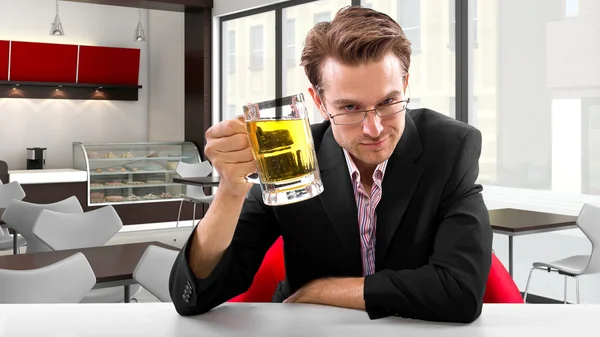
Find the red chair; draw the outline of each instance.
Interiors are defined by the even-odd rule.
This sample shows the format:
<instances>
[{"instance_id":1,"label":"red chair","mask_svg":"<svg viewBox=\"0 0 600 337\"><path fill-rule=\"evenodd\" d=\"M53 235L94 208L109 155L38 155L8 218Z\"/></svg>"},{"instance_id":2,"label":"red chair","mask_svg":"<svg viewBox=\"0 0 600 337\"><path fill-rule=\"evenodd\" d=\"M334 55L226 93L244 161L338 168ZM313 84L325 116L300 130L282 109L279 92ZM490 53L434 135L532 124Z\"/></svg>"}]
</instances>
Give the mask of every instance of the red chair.
<instances>
[{"instance_id":1,"label":"red chair","mask_svg":"<svg viewBox=\"0 0 600 337\"><path fill-rule=\"evenodd\" d=\"M283 246L283 240L280 236L267 252L260 267L256 274L252 284L246 292L235 297L227 302L271 302L274 293L279 282L285 279L285 272Z\"/></svg>"},{"instance_id":2,"label":"red chair","mask_svg":"<svg viewBox=\"0 0 600 337\"><path fill-rule=\"evenodd\" d=\"M494 253L492 253L492 261L491 268L486 285L486 290L484 294L484 303L524 303L521 293L508 272L504 266Z\"/></svg>"},{"instance_id":3,"label":"red chair","mask_svg":"<svg viewBox=\"0 0 600 337\"><path fill-rule=\"evenodd\" d=\"M285 270L283 254L283 241L280 236L268 251L248 291L228 301L229 302L271 302L272 297L279 282L285 279ZM492 261L490 273L487 282L484 297L484 303L524 303L520 292L510 275L504 266L494 253L492 253Z\"/></svg>"}]
</instances>

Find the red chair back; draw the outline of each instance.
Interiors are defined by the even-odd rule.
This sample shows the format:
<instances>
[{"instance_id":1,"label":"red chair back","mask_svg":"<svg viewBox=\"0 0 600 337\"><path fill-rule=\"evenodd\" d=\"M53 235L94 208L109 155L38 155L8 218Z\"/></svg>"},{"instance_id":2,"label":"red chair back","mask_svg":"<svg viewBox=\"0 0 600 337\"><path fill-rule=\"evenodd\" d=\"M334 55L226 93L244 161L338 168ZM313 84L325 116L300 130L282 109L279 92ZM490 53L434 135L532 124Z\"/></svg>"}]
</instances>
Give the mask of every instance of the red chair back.
<instances>
[{"instance_id":1,"label":"red chair back","mask_svg":"<svg viewBox=\"0 0 600 337\"><path fill-rule=\"evenodd\" d=\"M280 236L267 252L260 267L256 274L252 284L248 290L244 293L235 297L227 302L271 302L274 293L279 282L285 279L285 272L283 246L283 240Z\"/></svg>"},{"instance_id":2,"label":"red chair back","mask_svg":"<svg viewBox=\"0 0 600 337\"><path fill-rule=\"evenodd\" d=\"M246 292L228 301L229 302L271 302L274 293L279 282L285 280L285 271L283 247L283 241L280 236L273 245L267 252L260 267L256 274L252 284ZM504 266L494 253L492 253L492 262L484 296L484 303L524 303L520 292L510 275Z\"/></svg>"},{"instance_id":3,"label":"red chair back","mask_svg":"<svg viewBox=\"0 0 600 337\"><path fill-rule=\"evenodd\" d=\"M492 254L492 262L489 276L486 285L486 290L484 294L484 303L524 303L521 293L508 272L502 263L493 252Z\"/></svg>"}]
</instances>

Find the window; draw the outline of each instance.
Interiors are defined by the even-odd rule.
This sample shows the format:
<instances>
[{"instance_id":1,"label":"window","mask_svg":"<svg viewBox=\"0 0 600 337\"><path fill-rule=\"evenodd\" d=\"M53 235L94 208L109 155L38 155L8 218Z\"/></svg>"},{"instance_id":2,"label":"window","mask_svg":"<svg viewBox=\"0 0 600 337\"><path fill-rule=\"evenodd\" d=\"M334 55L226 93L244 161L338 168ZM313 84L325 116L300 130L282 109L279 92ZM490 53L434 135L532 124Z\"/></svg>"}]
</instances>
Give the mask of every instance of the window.
<instances>
[{"instance_id":1,"label":"window","mask_svg":"<svg viewBox=\"0 0 600 337\"><path fill-rule=\"evenodd\" d=\"M470 0L469 4L470 8L469 10L472 17L471 22L469 29L471 29L473 38L472 39L474 48L478 47L479 32L478 21L478 0ZM449 0L449 22L451 22L449 33L449 39L448 48L453 51L455 50L456 22L455 0Z\"/></svg>"},{"instance_id":2,"label":"window","mask_svg":"<svg viewBox=\"0 0 600 337\"><path fill-rule=\"evenodd\" d=\"M564 0L565 2L565 17L575 17L579 16L579 0Z\"/></svg>"},{"instance_id":3,"label":"window","mask_svg":"<svg viewBox=\"0 0 600 337\"><path fill-rule=\"evenodd\" d=\"M420 0L398 0L398 14L397 19L403 30L407 38L411 41L412 45L413 53L418 53L421 49L421 5Z\"/></svg>"},{"instance_id":4,"label":"window","mask_svg":"<svg viewBox=\"0 0 600 337\"><path fill-rule=\"evenodd\" d=\"M233 116L240 115L242 111L241 109L241 107L239 111L238 111L235 104L229 104L227 109L228 111L227 115L229 116Z\"/></svg>"},{"instance_id":5,"label":"window","mask_svg":"<svg viewBox=\"0 0 600 337\"><path fill-rule=\"evenodd\" d=\"M447 16L441 13L454 12L455 1L434 1L449 7L437 6L421 8L421 3L427 2L416 0L367 0L373 9L384 13L388 15L399 23L403 29L407 38L411 41L413 50L409 72L410 76L409 84L411 101L409 108L425 107L455 118L454 109L449 108L452 104L451 98L456 96L455 66L456 60L456 53L448 48L448 37L453 45L455 38L453 34L448 34L449 28L454 24L454 16Z\"/></svg>"},{"instance_id":6,"label":"window","mask_svg":"<svg viewBox=\"0 0 600 337\"><path fill-rule=\"evenodd\" d=\"M372 9L373 7L373 3L369 2L366 2L362 4L363 7Z\"/></svg>"},{"instance_id":7,"label":"window","mask_svg":"<svg viewBox=\"0 0 600 337\"><path fill-rule=\"evenodd\" d=\"M332 12L329 11L325 12L315 13L313 16L313 23L316 24L320 22L329 22L331 19L331 13Z\"/></svg>"},{"instance_id":8,"label":"window","mask_svg":"<svg viewBox=\"0 0 600 337\"><path fill-rule=\"evenodd\" d=\"M230 73L234 73L236 70L235 61L236 63L235 46L236 48L235 30L234 32L233 30L228 32L228 39L227 43L228 47L227 54L228 69Z\"/></svg>"},{"instance_id":9,"label":"window","mask_svg":"<svg viewBox=\"0 0 600 337\"><path fill-rule=\"evenodd\" d=\"M593 31L575 31L570 28L588 19L572 15L578 11L576 3L566 0L553 6L537 5L525 11L517 11L507 2L490 3L479 0L479 8L492 15L479 18L479 39L487 43L472 53L473 71L469 79L478 102L470 104L473 110L468 113L477 117L469 121L482 132L483 138L479 182L485 185L488 195L517 195L523 199L531 200L532 204L576 206L577 202L600 202L600 142L597 119L600 112L600 95L588 90L593 83L598 83L597 62L587 56L598 49L587 42L596 38ZM556 14L562 4L566 4L568 18L557 18ZM512 12L510 16L499 15L508 11ZM534 9L536 16L530 15Z\"/></svg>"},{"instance_id":10,"label":"window","mask_svg":"<svg viewBox=\"0 0 600 337\"><path fill-rule=\"evenodd\" d=\"M291 37L283 42L282 71L282 95L285 96L302 93L305 99L309 117L311 123L322 122L322 117L319 110L316 107L308 91L310 84L305 74L303 67L300 66L300 60L302 49L302 42L309 31L317 22L324 22L332 20L335 13L340 9L351 4L351 0L321 0L298 5L286 7L282 9L282 24L284 28L284 38L293 32L298 39L297 47L289 47L293 44L287 41L292 41Z\"/></svg>"},{"instance_id":11,"label":"window","mask_svg":"<svg viewBox=\"0 0 600 337\"><path fill-rule=\"evenodd\" d=\"M250 70L259 70L263 68L263 25L250 27Z\"/></svg>"},{"instance_id":12,"label":"window","mask_svg":"<svg viewBox=\"0 0 600 337\"><path fill-rule=\"evenodd\" d=\"M222 57L221 84L221 119L230 119L241 113L243 105L250 102L259 102L275 98L276 93L275 74L275 11L268 11L261 13L222 21L221 26L222 49L221 53Z\"/></svg>"},{"instance_id":13,"label":"window","mask_svg":"<svg viewBox=\"0 0 600 337\"><path fill-rule=\"evenodd\" d=\"M285 51L284 51L286 67L288 68L292 68L296 66L296 62L295 39L295 27L296 23L294 18L285 20L284 33L284 39L283 44L285 47Z\"/></svg>"},{"instance_id":14,"label":"window","mask_svg":"<svg viewBox=\"0 0 600 337\"><path fill-rule=\"evenodd\" d=\"M472 7L471 8L470 12L472 16L471 22L472 24L473 43L475 48L478 46L478 2L480 0L471 0Z\"/></svg>"}]
</instances>

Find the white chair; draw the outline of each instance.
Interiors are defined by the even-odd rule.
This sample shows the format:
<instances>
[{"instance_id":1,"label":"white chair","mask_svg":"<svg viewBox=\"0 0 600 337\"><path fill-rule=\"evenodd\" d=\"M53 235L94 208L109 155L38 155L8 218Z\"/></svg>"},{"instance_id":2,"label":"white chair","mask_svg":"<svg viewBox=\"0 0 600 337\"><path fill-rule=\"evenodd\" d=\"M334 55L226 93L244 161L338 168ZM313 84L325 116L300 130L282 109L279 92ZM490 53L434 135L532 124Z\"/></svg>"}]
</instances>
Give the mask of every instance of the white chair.
<instances>
[{"instance_id":1,"label":"white chair","mask_svg":"<svg viewBox=\"0 0 600 337\"><path fill-rule=\"evenodd\" d=\"M14 200L9 204L4 213L2 219L8 226L12 228L18 233L24 237L27 243L26 249L26 253L33 253L38 252L51 251L52 249L42 242L38 237L33 234L33 227L39 216L43 210L49 210L57 212L66 213L82 214L83 210L79 201L75 196L68 198L55 203L47 204L38 204L26 202L18 200Z\"/></svg>"},{"instance_id":2,"label":"white chair","mask_svg":"<svg viewBox=\"0 0 600 337\"><path fill-rule=\"evenodd\" d=\"M38 269L28 270L12 270L0 269L0 303L78 303L83 297L96 284L96 277L88 261L82 253L77 253L53 264Z\"/></svg>"},{"instance_id":3,"label":"white chair","mask_svg":"<svg viewBox=\"0 0 600 337\"><path fill-rule=\"evenodd\" d=\"M10 203L14 200L22 200L26 195L23 189L20 184L16 181L6 184L0 184L0 208L7 208Z\"/></svg>"},{"instance_id":4,"label":"white chair","mask_svg":"<svg viewBox=\"0 0 600 337\"><path fill-rule=\"evenodd\" d=\"M169 279L171 270L174 263L179 252L175 250L168 249L152 245L148 246L134 270L133 277L137 282L162 302L171 302L169 287Z\"/></svg>"},{"instance_id":5,"label":"white chair","mask_svg":"<svg viewBox=\"0 0 600 337\"><path fill-rule=\"evenodd\" d=\"M80 214L63 213L47 210L42 211L33 227L32 232L37 238L50 248L54 250L62 250L95 247L103 246L110 239L122 228L122 222L118 214L112 206L107 206ZM81 303L117 303L123 301L123 287L111 287L100 289L93 289L82 299ZM130 285L130 296L134 297L141 289L141 285Z\"/></svg>"},{"instance_id":6,"label":"white chair","mask_svg":"<svg viewBox=\"0 0 600 337\"><path fill-rule=\"evenodd\" d=\"M18 182L13 182L3 185L0 180L0 208L7 208L10 203L15 200L22 200L26 195L26 194ZM11 250L13 247L13 235L9 233L8 228L0 228L0 251ZM17 247L20 247L26 244L26 239L21 235L17 235Z\"/></svg>"},{"instance_id":7,"label":"white chair","mask_svg":"<svg viewBox=\"0 0 600 337\"><path fill-rule=\"evenodd\" d=\"M565 276L564 285L564 303L567 304L567 277L573 277L576 281L576 300L579 305L580 301L579 280L580 276L600 273L600 207L588 204L585 204L581 210L576 222L577 225L592 243L592 251L590 255L578 255L572 256L553 262L534 262L529 274L524 294L524 300L526 301L532 273L535 269L551 272L556 272Z\"/></svg>"},{"instance_id":8,"label":"white chair","mask_svg":"<svg viewBox=\"0 0 600 337\"><path fill-rule=\"evenodd\" d=\"M195 222L196 206L199 203L206 203L210 204L214 200L214 195L206 195L203 190L203 187L187 185L186 188L186 192L180 204L177 220L176 228L178 228L183 202L188 201L193 203L193 223ZM205 177L211 174L213 169L211 164L207 161L202 161L204 162L190 164L182 162L179 162L176 168L176 172L181 178L201 177Z\"/></svg>"},{"instance_id":9,"label":"white chair","mask_svg":"<svg viewBox=\"0 0 600 337\"><path fill-rule=\"evenodd\" d=\"M0 228L0 251L12 250L13 248L13 234L10 234L9 229L7 228ZM17 240L17 247L19 248L25 245L26 241L24 237L19 234L18 233Z\"/></svg>"}]
</instances>

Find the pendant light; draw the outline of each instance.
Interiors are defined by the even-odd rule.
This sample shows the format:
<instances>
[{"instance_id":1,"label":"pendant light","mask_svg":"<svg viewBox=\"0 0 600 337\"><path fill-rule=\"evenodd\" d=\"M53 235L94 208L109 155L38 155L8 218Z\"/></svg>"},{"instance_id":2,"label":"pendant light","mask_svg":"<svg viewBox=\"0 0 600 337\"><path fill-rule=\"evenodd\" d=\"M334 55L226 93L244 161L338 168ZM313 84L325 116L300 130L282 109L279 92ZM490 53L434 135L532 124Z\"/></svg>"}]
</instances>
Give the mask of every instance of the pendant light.
<instances>
[{"instance_id":1,"label":"pendant light","mask_svg":"<svg viewBox=\"0 0 600 337\"><path fill-rule=\"evenodd\" d=\"M63 36L65 35L59 15L59 7L58 0L56 0L56 12L55 17L51 25L50 35L55 36Z\"/></svg>"},{"instance_id":2,"label":"pendant light","mask_svg":"<svg viewBox=\"0 0 600 337\"><path fill-rule=\"evenodd\" d=\"M142 42L146 41L145 33L142 24L142 12L140 7L139 10L139 18L138 23L136 28L135 33L134 41L138 42Z\"/></svg>"}]
</instances>

